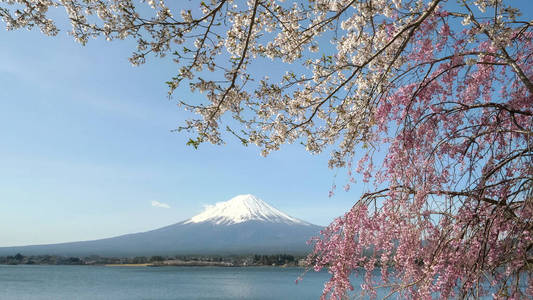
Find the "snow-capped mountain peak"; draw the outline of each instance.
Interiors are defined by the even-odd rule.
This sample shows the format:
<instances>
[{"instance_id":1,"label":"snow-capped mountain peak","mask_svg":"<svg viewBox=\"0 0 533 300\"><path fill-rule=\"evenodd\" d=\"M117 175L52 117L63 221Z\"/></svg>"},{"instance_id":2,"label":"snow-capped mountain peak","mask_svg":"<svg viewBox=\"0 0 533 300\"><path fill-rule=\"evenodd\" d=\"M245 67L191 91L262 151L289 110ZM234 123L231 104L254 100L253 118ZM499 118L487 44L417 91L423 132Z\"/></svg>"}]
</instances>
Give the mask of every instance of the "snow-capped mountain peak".
<instances>
[{"instance_id":1,"label":"snow-capped mountain peak","mask_svg":"<svg viewBox=\"0 0 533 300\"><path fill-rule=\"evenodd\" d=\"M280 211L266 203L260 199L250 194L243 195L239 195L225 202L221 202L207 206L203 212L184 222L185 224L192 223L198 223L207 222L227 225L241 223L249 221L256 221L280 223L291 224L310 225L309 223L290 216Z\"/></svg>"}]
</instances>

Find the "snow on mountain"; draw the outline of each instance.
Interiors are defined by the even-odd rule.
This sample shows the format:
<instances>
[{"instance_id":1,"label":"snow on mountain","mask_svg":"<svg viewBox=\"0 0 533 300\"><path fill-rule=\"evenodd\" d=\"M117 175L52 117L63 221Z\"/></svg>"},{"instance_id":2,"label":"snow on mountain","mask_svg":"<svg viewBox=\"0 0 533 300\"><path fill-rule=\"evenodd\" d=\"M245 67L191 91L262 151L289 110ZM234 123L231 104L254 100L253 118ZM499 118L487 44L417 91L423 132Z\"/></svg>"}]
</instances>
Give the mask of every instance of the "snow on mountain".
<instances>
[{"instance_id":1,"label":"snow on mountain","mask_svg":"<svg viewBox=\"0 0 533 300\"><path fill-rule=\"evenodd\" d=\"M311 224L301 220L290 216L273 207L251 194L239 195L225 202L221 202L207 206L203 212L184 222L184 224L209 222L219 225L228 225L241 223L249 221L256 221L291 224L308 225Z\"/></svg>"}]
</instances>

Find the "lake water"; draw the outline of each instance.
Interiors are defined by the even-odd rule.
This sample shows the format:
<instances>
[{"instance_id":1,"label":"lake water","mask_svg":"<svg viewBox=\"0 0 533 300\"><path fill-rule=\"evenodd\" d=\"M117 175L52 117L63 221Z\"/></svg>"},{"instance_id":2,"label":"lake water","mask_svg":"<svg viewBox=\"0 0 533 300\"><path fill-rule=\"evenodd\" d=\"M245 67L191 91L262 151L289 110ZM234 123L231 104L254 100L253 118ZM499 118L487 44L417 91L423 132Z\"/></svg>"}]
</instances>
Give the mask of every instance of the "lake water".
<instances>
[{"instance_id":1,"label":"lake water","mask_svg":"<svg viewBox=\"0 0 533 300\"><path fill-rule=\"evenodd\" d=\"M319 299L324 284L330 276L327 272L308 272L302 281L295 285L295 280L304 270L299 268L248 267L244 268L204 267L117 267L89 266L57 266L29 265L5 266L0 265L0 299L92 299L234 299Z\"/></svg>"}]
</instances>

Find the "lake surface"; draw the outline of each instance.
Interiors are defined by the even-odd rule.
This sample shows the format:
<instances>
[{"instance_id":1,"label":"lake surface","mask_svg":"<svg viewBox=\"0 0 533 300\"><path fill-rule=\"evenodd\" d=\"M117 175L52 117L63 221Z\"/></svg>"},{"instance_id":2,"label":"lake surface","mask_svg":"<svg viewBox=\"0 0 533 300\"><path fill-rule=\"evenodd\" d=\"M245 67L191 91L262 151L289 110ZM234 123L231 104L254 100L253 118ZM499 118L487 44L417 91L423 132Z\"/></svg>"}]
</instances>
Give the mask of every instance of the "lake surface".
<instances>
[{"instance_id":1,"label":"lake surface","mask_svg":"<svg viewBox=\"0 0 533 300\"><path fill-rule=\"evenodd\" d=\"M308 272L302 281L295 285L296 278L302 274L303 268L248 267L244 268L204 267L115 267L93 266L64 266L22 265L12 266L0 265L0 299L134 299L319 299L324 284L330 276L327 272Z\"/></svg>"}]
</instances>

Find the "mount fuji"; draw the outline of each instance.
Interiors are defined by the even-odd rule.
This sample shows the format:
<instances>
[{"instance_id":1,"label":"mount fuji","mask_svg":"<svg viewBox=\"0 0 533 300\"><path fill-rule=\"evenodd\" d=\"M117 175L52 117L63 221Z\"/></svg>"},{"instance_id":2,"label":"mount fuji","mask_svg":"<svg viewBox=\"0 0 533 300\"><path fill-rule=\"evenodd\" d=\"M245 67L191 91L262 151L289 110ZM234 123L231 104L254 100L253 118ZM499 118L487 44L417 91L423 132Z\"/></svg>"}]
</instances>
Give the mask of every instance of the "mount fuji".
<instances>
[{"instance_id":1,"label":"mount fuji","mask_svg":"<svg viewBox=\"0 0 533 300\"><path fill-rule=\"evenodd\" d=\"M306 241L320 233L321 227L290 216L278 210L255 196L249 194L237 196L225 202L221 202L206 207L203 212L187 220L154 230L97 240L55 244L12 247L0 247L0 255L13 255L20 252L25 255L45 255L86 256L92 255L109 256L168 255L209 254L222 255L259 253L264 254L284 253L289 254L303 254L312 250Z\"/></svg>"}]
</instances>

